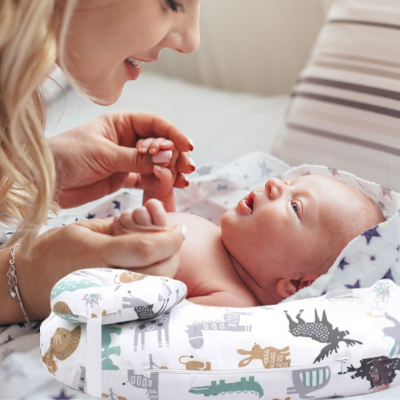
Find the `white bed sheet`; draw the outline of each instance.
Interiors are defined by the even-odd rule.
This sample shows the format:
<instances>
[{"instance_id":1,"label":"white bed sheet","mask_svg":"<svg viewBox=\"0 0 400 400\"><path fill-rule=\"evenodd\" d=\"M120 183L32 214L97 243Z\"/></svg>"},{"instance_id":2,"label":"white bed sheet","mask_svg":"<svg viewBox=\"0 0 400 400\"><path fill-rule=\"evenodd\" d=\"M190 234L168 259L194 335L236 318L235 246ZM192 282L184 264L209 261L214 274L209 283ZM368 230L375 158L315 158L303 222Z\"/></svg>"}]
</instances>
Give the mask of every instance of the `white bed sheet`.
<instances>
[{"instance_id":1,"label":"white bed sheet","mask_svg":"<svg viewBox=\"0 0 400 400\"><path fill-rule=\"evenodd\" d=\"M195 143L195 150L192 155L198 165L213 161L228 163L247 153L257 150L269 152L272 142L279 133L282 127L288 96L265 97L249 94L225 92L191 84L154 74L144 73L137 82L127 84L119 101L108 108L95 105L71 89L66 89L66 107L64 111L64 98L53 86L52 91L52 100L49 104L46 135L51 136L96 117L109 110L122 110L156 112L180 126ZM39 362L39 334L34 334L0 343L0 399L31 399L36 398L80 400L88 397L64 386L48 375ZM400 400L400 386L386 391L347 399L370 400ZM22 359L25 368L30 371L28 376L17 368Z\"/></svg>"}]
</instances>

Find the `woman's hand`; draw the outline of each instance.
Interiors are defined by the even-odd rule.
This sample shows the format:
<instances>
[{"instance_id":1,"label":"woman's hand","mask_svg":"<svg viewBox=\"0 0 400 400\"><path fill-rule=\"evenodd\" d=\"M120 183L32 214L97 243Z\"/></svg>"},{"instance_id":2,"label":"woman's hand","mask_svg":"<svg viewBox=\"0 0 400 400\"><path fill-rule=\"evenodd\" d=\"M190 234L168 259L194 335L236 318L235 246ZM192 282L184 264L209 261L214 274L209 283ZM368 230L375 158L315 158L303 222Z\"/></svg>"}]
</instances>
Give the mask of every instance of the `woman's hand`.
<instances>
[{"instance_id":1,"label":"woman's hand","mask_svg":"<svg viewBox=\"0 0 400 400\"><path fill-rule=\"evenodd\" d=\"M179 251L184 239L182 227L177 226L163 232L148 233L140 232L130 233L120 236L112 236L112 228L113 218L107 219L94 219L52 229L38 237L31 253L28 259L23 258L17 250L15 260L18 282L18 288L22 298L24 306L31 320L46 318L50 312L50 295L52 287L62 278L76 270L91 268L105 268L118 267L137 270L138 272L155 270L162 271L177 270L179 266ZM2 306L0 314L0 325L18 322L24 319L17 300L11 297L7 280L7 272L9 267L10 249L6 248L0 251L0 302Z\"/></svg>"},{"instance_id":2,"label":"woman's hand","mask_svg":"<svg viewBox=\"0 0 400 400\"><path fill-rule=\"evenodd\" d=\"M63 208L74 207L102 197L123 187L130 188L140 188L140 178L138 174L152 174L154 166L152 157L156 152L152 148L139 151L136 147L138 141L150 137L162 137L172 141L179 153L176 163L177 174L174 183L174 187L182 188L186 186L187 181L183 175L195 171L188 153L193 147L190 141L181 130L174 125L154 114L121 112L109 112L93 120L50 138L48 142L54 157L57 176L55 199ZM168 166L167 162L161 166Z\"/></svg>"}]
</instances>

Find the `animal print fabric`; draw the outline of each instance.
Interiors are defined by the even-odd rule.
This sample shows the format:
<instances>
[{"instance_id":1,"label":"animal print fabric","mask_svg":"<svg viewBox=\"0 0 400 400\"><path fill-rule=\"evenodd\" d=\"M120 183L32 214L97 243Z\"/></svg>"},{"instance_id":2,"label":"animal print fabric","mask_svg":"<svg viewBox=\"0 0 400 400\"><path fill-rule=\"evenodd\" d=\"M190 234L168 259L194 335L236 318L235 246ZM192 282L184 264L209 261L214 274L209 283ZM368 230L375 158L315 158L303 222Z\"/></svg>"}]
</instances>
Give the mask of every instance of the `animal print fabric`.
<instances>
[{"instance_id":1,"label":"animal print fabric","mask_svg":"<svg viewBox=\"0 0 400 400\"><path fill-rule=\"evenodd\" d=\"M157 278L159 286L147 278L135 281L135 287L146 287L139 297L129 283L119 286L120 298L135 298L136 302L124 302L136 312L136 320L103 324L101 328L101 345L96 351L101 352L101 375L96 384L95 396L116 400L133 399L184 400L223 395L233 399L247 399L251 397L270 399L336 398L379 391L400 384L400 308L400 288L390 280L381 280L369 289L350 289L332 292L322 297L300 300L269 307L240 308L208 307L194 304L170 295L167 310L161 301L142 314L147 302L152 293L157 298L172 294L179 283L171 279ZM87 392L88 383L87 378L93 357L87 353L88 341L86 323L74 321L71 313L80 314L76 308L63 306L64 314L54 312L41 326L41 360L47 371L62 383L80 392ZM52 301L53 310L67 292L70 304L80 304L83 314L87 309L87 300L93 292L107 287L82 284L88 277L83 274L74 274L74 285L70 285L71 276L64 278L54 290L56 294ZM93 305L96 310L96 318L102 318L100 311L105 309L103 297L97 297ZM106 280L115 270L97 270L98 280L102 277ZM81 289L71 290L75 286Z\"/></svg>"}]
</instances>

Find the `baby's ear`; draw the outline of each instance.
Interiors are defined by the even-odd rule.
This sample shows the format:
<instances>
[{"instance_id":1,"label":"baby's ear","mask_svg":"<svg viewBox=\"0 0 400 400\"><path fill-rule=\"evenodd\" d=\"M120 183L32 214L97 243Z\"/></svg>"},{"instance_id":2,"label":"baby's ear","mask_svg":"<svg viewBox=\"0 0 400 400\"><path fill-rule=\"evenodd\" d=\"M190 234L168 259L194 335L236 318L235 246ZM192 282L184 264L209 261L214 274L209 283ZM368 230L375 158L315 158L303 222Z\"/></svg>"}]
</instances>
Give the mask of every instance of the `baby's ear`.
<instances>
[{"instance_id":1,"label":"baby's ear","mask_svg":"<svg viewBox=\"0 0 400 400\"><path fill-rule=\"evenodd\" d=\"M306 287L310 286L313 282L315 280L304 280L302 279L296 280L288 278L282 278L277 282L276 289L277 293L283 298L287 298L293 295L300 290L305 287Z\"/></svg>"}]
</instances>

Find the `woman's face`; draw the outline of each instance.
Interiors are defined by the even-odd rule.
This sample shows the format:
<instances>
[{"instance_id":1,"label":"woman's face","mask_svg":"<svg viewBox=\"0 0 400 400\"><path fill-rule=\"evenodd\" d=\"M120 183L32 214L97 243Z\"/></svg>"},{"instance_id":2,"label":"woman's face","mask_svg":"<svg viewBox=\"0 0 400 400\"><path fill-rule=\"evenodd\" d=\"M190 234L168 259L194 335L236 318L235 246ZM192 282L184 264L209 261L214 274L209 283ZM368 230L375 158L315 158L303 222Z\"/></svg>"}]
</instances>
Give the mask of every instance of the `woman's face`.
<instances>
[{"instance_id":1,"label":"woman's face","mask_svg":"<svg viewBox=\"0 0 400 400\"><path fill-rule=\"evenodd\" d=\"M78 0L69 27L64 50L66 67L71 75L94 100L103 105L109 105L118 100L127 81L137 79L140 73L141 67L134 64L157 61L163 48L169 48L184 53L192 53L199 45L199 12L200 0Z\"/></svg>"}]
</instances>

